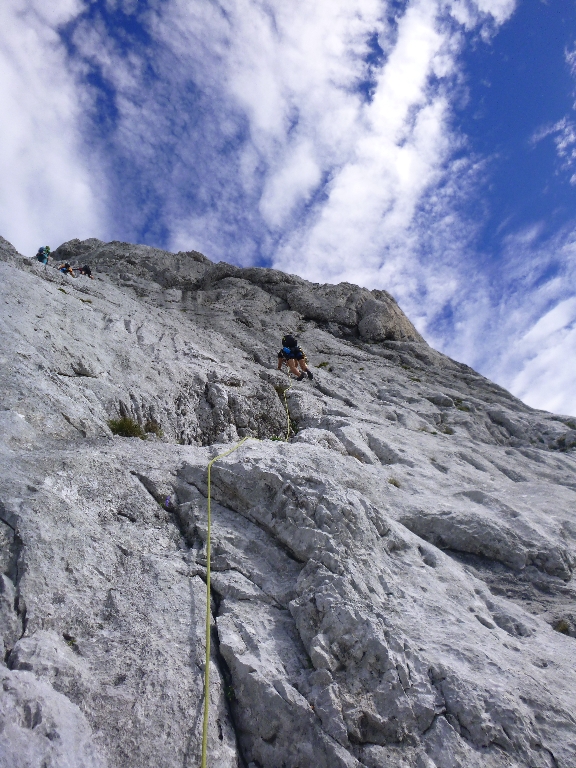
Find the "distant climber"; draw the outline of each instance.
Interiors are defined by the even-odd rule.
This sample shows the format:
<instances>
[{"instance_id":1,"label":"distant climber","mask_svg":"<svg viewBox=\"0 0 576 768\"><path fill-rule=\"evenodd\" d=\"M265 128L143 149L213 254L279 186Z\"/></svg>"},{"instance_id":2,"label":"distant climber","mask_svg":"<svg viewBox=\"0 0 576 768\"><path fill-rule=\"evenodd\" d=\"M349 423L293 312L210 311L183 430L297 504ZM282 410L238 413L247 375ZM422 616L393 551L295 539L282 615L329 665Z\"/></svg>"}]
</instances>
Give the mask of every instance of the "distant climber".
<instances>
[{"instance_id":1,"label":"distant climber","mask_svg":"<svg viewBox=\"0 0 576 768\"><path fill-rule=\"evenodd\" d=\"M51 257L50 246L45 246L39 248L35 257L37 260L47 266L49 260Z\"/></svg>"},{"instance_id":2,"label":"distant climber","mask_svg":"<svg viewBox=\"0 0 576 768\"><path fill-rule=\"evenodd\" d=\"M69 276L75 277L74 272L70 264L69 263L65 263L58 266L58 270L64 274L71 275Z\"/></svg>"},{"instance_id":3,"label":"distant climber","mask_svg":"<svg viewBox=\"0 0 576 768\"><path fill-rule=\"evenodd\" d=\"M90 268L87 264L82 267L76 268L80 275L83 275L92 279L94 279Z\"/></svg>"},{"instance_id":4,"label":"distant climber","mask_svg":"<svg viewBox=\"0 0 576 768\"><path fill-rule=\"evenodd\" d=\"M306 357L303 351L299 346L297 339L293 336L287 333L282 339L282 348L278 354L278 369L280 370L285 362L291 373L296 377L298 381L302 381L306 374L311 381L313 376L306 363ZM297 370L299 364L301 371Z\"/></svg>"}]
</instances>

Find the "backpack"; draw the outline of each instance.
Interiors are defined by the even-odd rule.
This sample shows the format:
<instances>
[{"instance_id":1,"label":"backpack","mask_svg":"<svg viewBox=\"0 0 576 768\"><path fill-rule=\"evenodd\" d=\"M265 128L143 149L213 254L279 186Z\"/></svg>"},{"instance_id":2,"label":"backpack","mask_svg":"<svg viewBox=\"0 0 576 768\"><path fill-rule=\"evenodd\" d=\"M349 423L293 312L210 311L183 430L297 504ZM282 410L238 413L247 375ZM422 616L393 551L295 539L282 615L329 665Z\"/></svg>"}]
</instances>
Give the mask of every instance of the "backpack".
<instances>
[{"instance_id":1,"label":"backpack","mask_svg":"<svg viewBox=\"0 0 576 768\"><path fill-rule=\"evenodd\" d=\"M287 333L282 339L282 346L290 350L294 350L298 348L298 343L297 339L293 336Z\"/></svg>"}]
</instances>

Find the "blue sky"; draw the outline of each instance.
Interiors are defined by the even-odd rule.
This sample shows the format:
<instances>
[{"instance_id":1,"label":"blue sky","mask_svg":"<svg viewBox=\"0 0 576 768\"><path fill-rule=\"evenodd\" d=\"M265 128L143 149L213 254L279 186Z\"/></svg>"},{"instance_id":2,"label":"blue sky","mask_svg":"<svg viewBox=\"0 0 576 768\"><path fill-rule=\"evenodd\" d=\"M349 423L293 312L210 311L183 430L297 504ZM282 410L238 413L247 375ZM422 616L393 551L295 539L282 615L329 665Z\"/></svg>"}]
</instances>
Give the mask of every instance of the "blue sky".
<instances>
[{"instance_id":1,"label":"blue sky","mask_svg":"<svg viewBox=\"0 0 576 768\"><path fill-rule=\"evenodd\" d=\"M570 182L573 171L566 173L558 159L552 135L545 140L536 141L535 137L546 127L556 124L572 111L574 100L574 80L565 53L573 48L576 29L576 3L566 2L544 3L539 0L523 0L489 45L472 45L463 55L463 69L469 93L467 105L458 113L458 128L471 139L473 148L487 158L493 155L489 192L489 209L479 245L496 259L503 236L535 221L545 220L544 237L572 220L576 195L576 188Z\"/></svg>"},{"instance_id":2,"label":"blue sky","mask_svg":"<svg viewBox=\"0 0 576 768\"><path fill-rule=\"evenodd\" d=\"M56 0L48 5L37 0L8 0L0 10L0 97L4 118L0 126L0 232L25 253L75 237L129 240L177 250L199 249L215 260L277 267L319 282L349 281L391 291L430 343L504 385L533 406L576 415L576 379L571 362L576 351L576 3L571 0L316 0L226 0L191 3L187 0Z\"/></svg>"}]
</instances>

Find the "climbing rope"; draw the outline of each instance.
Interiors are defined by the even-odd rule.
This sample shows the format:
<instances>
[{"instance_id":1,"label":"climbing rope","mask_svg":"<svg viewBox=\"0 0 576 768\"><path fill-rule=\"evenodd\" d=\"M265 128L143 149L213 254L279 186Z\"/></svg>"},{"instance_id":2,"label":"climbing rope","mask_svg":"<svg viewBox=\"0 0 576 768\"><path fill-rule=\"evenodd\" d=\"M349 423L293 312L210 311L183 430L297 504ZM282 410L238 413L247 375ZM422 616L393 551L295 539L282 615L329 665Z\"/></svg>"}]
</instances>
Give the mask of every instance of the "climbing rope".
<instances>
[{"instance_id":1,"label":"climbing rope","mask_svg":"<svg viewBox=\"0 0 576 768\"><path fill-rule=\"evenodd\" d=\"M216 461L229 455L238 449L245 442L249 439L257 439L247 436L232 448L216 456L209 461L207 471L207 533L206 548L207 556L206 579L206 632L205 645L206 649L204 679L204 706L202 748L201 768L206 768L209 708L210 633L211 615L210 605L211 593L211 468Z\"/></svg>"},{"instance_id":2,"label":"climbing rope","mask_svg":"<svg viewBox=\"0 0 576 768\"><path fill-rule=\"evenodd\" d=\"M232 448L216 456L209 461L207 469L207 528L206 551L207 558L206 573L206 610L204 692L204 705L203 724L202 747L201 768L207 768L207 748L209 713L210 647L211 612L210 608L211 590L211 468L215 462L233 453L249 439L257 440L257 438L246 436ZM286 394L291 387L292 383L283 391L284 402L287 418L287 429L285 443L289 438L292 430Z\"/></svg>"},{"instance_id":3,"label":"climbing rope","mask_svg":"<svg viewBox=\"0 0 576 768\"><path fill-rule=\"evenodd\" d=\"M292 386L292 381L287 388L283 391L283 395L286 413L287 419L287 431L285 439L285 443L289 440L291 430L292 430L286 394Z\"/></svg>"}]
</instances>

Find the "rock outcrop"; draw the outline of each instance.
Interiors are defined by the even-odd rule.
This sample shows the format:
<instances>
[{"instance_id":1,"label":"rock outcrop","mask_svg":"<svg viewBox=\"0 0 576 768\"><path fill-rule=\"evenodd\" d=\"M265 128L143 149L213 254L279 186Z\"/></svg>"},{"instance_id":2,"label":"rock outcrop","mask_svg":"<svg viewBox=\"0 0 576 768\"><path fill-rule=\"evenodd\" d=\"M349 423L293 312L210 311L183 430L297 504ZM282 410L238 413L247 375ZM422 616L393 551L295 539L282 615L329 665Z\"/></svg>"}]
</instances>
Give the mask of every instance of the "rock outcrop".
<instances>
[{"instance_id":1,"label":"rock outcrop","mask_svg":"<svg viewBox=\"0 0 576 768\"><path fill-rule=\"evenodd\" d=\"M255 438L213 466L212 591L213 638L209 765L224 768L570 768L576 767L576 591L573 577L576 560L576 420L531 409L501 388L427 345L389 294L348 285L321 286L272 270L214 264L197 252L173 254L142 246L74 240L57 249L56 258L90 266L97 279L71 278L20 255L0 238L1 307L0 514L0 624L3 646L0 703L0 768L177 768L199 766L203 690L206 553L206 469L208 460L242 437ZM315 380L292 384L275 366L281 337L287 330L296 334L307 353ZM131 426L135 437L119 436L119 424Z\"/></svg>"}]
</instances>

